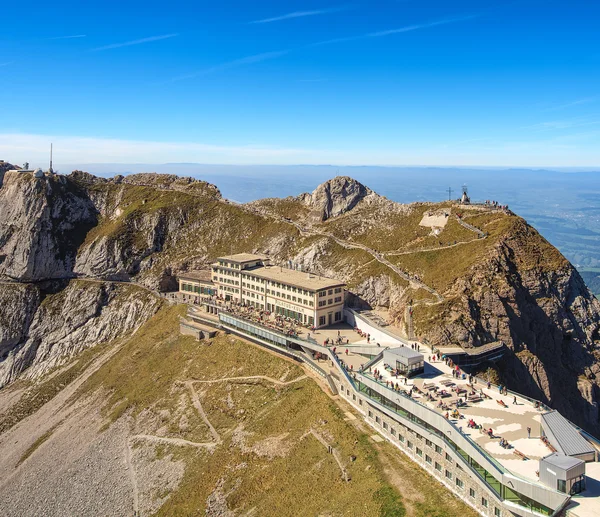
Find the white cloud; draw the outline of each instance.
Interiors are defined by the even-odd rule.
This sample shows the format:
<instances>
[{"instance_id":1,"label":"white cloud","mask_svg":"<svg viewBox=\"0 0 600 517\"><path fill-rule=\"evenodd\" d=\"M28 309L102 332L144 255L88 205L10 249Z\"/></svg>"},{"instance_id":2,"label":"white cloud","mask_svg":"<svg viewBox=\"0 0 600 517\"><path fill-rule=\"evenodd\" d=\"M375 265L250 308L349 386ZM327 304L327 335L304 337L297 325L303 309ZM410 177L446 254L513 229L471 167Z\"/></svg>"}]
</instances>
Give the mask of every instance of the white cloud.
<instances>
[{"instance_id":1,"label":"white cloud","mask_svg":"<svg viewBox=\"0 0 600 517\"><path fill-rule=\"evenodd\" d=\"M412 145L379 147L350 145L345 149L315 149L271 146L265 145L219 145L194 142L168 142L14 133L0 134L0 158L13 163L29 162L35 166L45 166L48 161L49 143L54 142L54 160L60 169L60 163L78 164L95 163L190 163L236 165L291 165L306 164L428 166L513 166L536 167L569 167L600 166L600 132L588 132L535 141L499 141L491 138L480 142L476 140L445 147L433 142L428 147Z\"/></svg>"},{"instance_id":2,"label":"white cloud","mask_svg":"<svg viewBox=\"0 0 600 517\"><path fill-rule=\"evenodd\" d=\"M280 57L289 53L289 50L283 50L281 51L272 51L248 56L234 60L215 65L211 67L187 74L175 77L160 84L166 84L194 78L242 66L256 63Z\"/></svg>"},{"instance_id":3,"label":"white cloud","mask_svg":"<svg viewBox=\"0 0 600 517\"><path fill-rule=\"evenodd\" d=\"M101 51L118 48L137 45L171 38L179 36L177 34L167 34L163 35L158 35L130 41L118 43L109 44L104 46L94 48L89 51L93 52L97 51Z\"/></svg>"},{"instance_id":4,"label":"white cloud","mask_svg":"<svg viewBox=\"0 0 600 517\"><path fill-rule=\"evenodd\" d=\"M274 17L252 21L250 24L260 24L271 23L291 19L312 16L328 14L341 11L347 9L347 7L339 7L337 8L333 8L316 10L302 11L298 11L292 12Z\"/></svg>"},{"instance_id":5,"label":"white cloud","mask_svg":"<svg viewBox=\"0 0 600 517\"><path fill-rule=\"evenodd\" d=\"M554 111L566 109L568 108L590 103L598 101L598 97L585 97L587 98L582 98L571 101L563 104L550 107L544 111Z\"/></svg>"},{"instance_id":6,"label":"white cloud","mask_svg":"<svg viewBox=\"0 0 600 517\"><path fill-rule=\"evenodd\" d=\"M80 35L73 35L61 36L46 38L49 40L53 40L70 39L74 39L83 38L87 36L88 35L82 34L78 34Z\"/></svg>"},{"instance_id":7,"label":"white cloud","mask_svg":"<svg viewBox=\"0 0 600 517\"><path fill-rule=\"evenodd\" d=\"M352 41L372 38L376 38L419 30L439 26L465 21L476 18L481 15L477 14L472 14L459 17L437 20L419 24L415 24L393 29L386 30L351 36L332 39L314 43L307 46L310 47L319 46L336 43Z\"/></svg>"}]
</instances>

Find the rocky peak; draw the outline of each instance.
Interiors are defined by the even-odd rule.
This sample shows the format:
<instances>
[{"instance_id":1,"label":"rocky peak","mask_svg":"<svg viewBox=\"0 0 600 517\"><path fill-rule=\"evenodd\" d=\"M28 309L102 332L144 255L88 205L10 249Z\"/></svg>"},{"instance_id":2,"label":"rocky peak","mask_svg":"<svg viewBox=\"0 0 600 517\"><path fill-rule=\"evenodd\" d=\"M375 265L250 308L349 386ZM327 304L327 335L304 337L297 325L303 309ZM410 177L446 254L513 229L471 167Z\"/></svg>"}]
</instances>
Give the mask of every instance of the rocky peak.
<instances>
[{"instance_id":1,"label":"rocky peak","mask_svg":"<svg viewBox=\"0 0 600 517\"><path fill-rule=\"evenodd\" d=\"M77 249L88 231L97 221L97 214L87 194L65 176L35 178L31 175L7 172L0 193L0 276L23 281L33 281L62 278L71 276Z\"/></svg>"},{"instance_id":2,"label":"rocky peak","mask_svg":"<svg viewBox=\"0 0 600 517\"><path fill-rule=\"evenodd\" d=\"M322 222L326 220L340 215L351 210L360 202L364 200L373 200L381 197L370 189L352 178L347 176L338 176L321 184L310 194L307 193L300 196L300 200L306 205L312 208L309 218L314 222Z\"/></svg>"}]
</instances>

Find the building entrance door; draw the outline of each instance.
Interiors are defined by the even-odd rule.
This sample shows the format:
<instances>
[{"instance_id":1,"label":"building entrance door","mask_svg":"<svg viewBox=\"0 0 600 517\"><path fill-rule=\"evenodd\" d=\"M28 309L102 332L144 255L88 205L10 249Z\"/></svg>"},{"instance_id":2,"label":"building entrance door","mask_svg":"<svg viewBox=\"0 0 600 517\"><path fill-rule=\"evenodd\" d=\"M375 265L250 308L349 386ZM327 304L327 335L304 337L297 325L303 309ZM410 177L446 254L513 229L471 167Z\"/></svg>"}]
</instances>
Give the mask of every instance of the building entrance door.
<instances>
[{"instance_id":1,"label":"building entrance door","mask_svg":"<svg viewBox=\"0 0 600 517\"><path fill-rule=\"evenodd\" d=\"M328 325L332 325L332 313L328 313Z\"/></svg>"}]
</instances>

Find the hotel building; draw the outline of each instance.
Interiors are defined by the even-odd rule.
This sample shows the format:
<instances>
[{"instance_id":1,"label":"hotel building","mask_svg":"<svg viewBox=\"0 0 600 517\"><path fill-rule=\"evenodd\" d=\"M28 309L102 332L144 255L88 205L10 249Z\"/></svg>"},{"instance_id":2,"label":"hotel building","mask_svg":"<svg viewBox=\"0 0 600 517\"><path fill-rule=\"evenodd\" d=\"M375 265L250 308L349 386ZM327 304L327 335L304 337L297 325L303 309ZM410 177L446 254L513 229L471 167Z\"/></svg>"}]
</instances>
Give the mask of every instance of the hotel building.
<instances>
[{"instance_id":1,"label":"hotel building","mask_svg":"<svg viewBox=\"0 0 600 517\"><path fill-rule=\"evenodd\" d=\"M206 270L204 271L193 271L182 273L178 276L179 288L179 292L187 299L193 298L197 300L201 297L207 297L216 294L215 286L211 278L211 271Z\"/></svg>"},{"instance_id":2,"label":"hotel building","mask_svg":"<svg viewBox=\"0 0 600 517\"><path fill-rule=\"evenodd\" d=\"M343 282L308 273L271 265L266 257L249 254L238 254L219 258L212 266L212 280L216 288L216 294L226 300L254 307L294 319L305 325L319 327L331 325L342 321L345 295Z\"/></svg>"}]
</instances>

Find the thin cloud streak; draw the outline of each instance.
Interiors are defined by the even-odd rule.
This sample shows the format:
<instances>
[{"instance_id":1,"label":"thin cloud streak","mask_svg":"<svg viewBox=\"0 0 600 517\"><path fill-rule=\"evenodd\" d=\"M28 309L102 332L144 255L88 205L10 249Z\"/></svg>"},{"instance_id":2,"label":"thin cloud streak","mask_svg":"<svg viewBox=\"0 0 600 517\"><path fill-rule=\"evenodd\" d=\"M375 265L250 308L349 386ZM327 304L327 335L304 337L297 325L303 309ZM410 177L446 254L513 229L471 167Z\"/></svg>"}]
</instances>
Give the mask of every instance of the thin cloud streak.
<instances>
[{"instance_id":1,"label":"thin cloud streak","mask_svg":"<svg viewBox=\"0 0 600 517\"><path fill-rule=\"evenodd\" d=\"M137 45L176 37L180 34L175 33L173 34L168 34L149 37L120 43L116 43L103 46L91 49L91 52L101 51L118 48Z\"/></svg>"},{"instance_id":2,"label":"thin cloud streak","mask_svg":"<svg viewBox=\"0 0 600 517\"><path fill-rule=\"evenodd\" d=\"M591 126L600 124L600 120L592 120L575 119L571 120L561 120L549 121L521 127L520 129L530 129L536 131L547 131L567 129L581 127Z\"/></svg>"},{"instance_id":3,"label":"thin cloud streak","mask_svg":"<svg viewBox=\"0 0 600 517\"><path fill-rule=\"evenodd\" d=\"M248 56L216 65L196 72L175 77L161 84L166 84L194 78L246 65L260 62L280 57L289 53L289 50L282 50L262 53Z\"/></svg>"},{"instance_id":4,"label":"thin cloud streak","mask_svg":"<svg viewBox=\"0 0 600 517\"><path fill-rule=\"evenodd\" d=\"M337 8L333 8L316 10L304 11L297 11L278 16L249 22L249 24L261 24L270 23L292 19L297 18L320 15L329 14L342 11L348 9L348 7L339 7Z\"/></svg>"},{"instance_id":5,"label":"thin cloud streak","mask_svg":"<svg viewBox=\"0 0 600 517\"><path fill-rule=\"evenodd\" d=\"M10 62L6 62L0 63L0 67L11 65L13 63L11 60Z\"/></svg>"},{"instance_id":6,"label":"thin cloud streak","mask_svg":"<svg viewBox=\"0 0 600 517\"><path fill-rule=\"evenodd\" d=\"M75 35L61 36L46 38L49 40L55 40L70 39L83 38L88 36L84 34L79 34L81 35Z\"/></svg>"},{"instance_id":7,"label":"thin cloud streak","mask_svg":"<svg viewBox=\"0 0 600 517\"><path fill-rule=\"evenodd\" d=\"M426 23L407 26L400 28L375 32L354 36L334 39L310 44L299 47L295 49L289 49L281 51L268 52L246 57L228 62L196 72L175 77L159 84L166 84L194 78L240 66L259 62L280 57L289 53L293 50L298 50L316 47L327 44L371 38L375 38L384 37L389 35L403 33L421 29L464 21L478 17L481 14L476 14L448 19L439 20Z\"/></svg>"},{"instance_id":8,"label":"thin cloud streak","mask_svg":"<svg viewBox=\"0 0 600 517\"><path fill-rule=\"evenodd\" d=\"M353 36L337 38L314 43L306 46L309 47L315 47L329 44L381 37L434 27L444 25L465 21L479 17L479 14L473 14L460 17L438 20L420 24L416 24L394 29L374 32Z\"/></svg>"},{"instance_id":9,"label":"thin cloud streak","mask_svg":"<svg viewBox=\"0 0 600 517\"><path fill-rule=\"evenodd\" d=\"M555 111L564 109L594 102L598 101L598 97L587 97L579 99L560 105L548 108L543 111Z\"/></svg>"}]
</instances>

